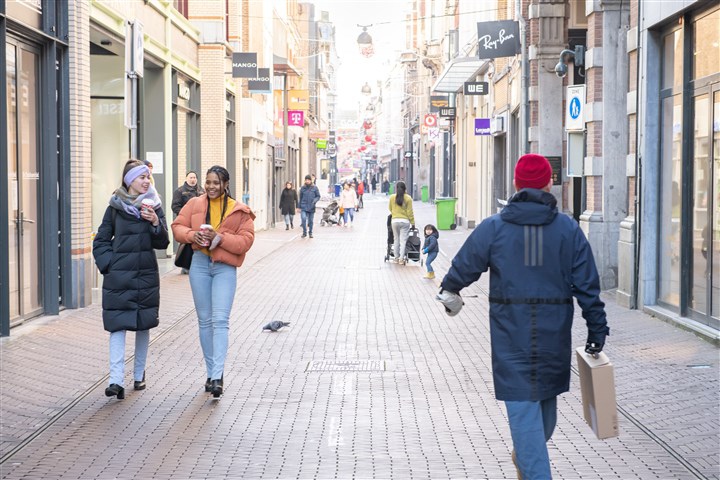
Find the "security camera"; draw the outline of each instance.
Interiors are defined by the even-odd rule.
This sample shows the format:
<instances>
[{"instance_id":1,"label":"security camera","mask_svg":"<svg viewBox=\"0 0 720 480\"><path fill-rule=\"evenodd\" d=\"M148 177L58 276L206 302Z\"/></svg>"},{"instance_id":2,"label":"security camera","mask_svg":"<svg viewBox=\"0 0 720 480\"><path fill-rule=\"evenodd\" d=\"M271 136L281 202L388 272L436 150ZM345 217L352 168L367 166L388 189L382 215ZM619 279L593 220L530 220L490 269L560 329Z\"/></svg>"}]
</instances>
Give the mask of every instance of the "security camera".
<instances>
[{"instance_id":1,"label":"security camera","mask_svg":"<svg viewBox=\"0 0 720 480\"><path fill-rule=\"evenodd\" d=\"M568 68L566 63L565 63L561 60L562 61L558 62L554 69L554 70L556 74L559 78L563 78L567 75L568 71Z\"/></svg>"}]
</instances>

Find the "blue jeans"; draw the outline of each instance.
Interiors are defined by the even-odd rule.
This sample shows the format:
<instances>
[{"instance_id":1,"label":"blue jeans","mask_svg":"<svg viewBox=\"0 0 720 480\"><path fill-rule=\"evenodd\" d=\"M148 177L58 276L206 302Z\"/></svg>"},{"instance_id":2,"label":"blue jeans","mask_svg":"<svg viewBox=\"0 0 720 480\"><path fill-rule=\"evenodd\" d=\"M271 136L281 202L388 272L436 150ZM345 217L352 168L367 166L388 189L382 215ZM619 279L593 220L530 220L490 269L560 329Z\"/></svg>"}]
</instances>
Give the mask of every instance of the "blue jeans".
<instances>
[{"instance_id":1,"label":"blue jeans","mask_svg":"<svg viewBox=\"0 0 720 480\"><path fill-rule=\"evenodd\" d=\"M346 208L344 209L343 218L344 222L346 225L350 222L351 224L354 220L354 208ZM349 217L349 221L348 223L348 219Z\"/></svg>"},{"instance_id":2,"label":"blue jeans","mask_svg":"<svg viewBox=\"0 0 720 480\"><path fill-rule=\"evenodd\" d=\"M285 213L284 218L286 225L289 225L293 223L294 215L292 214L286 214Z\"/></svg>"},{"instance_id":3,"label":"blue jeans","mask_svg":"<svg viewBox=\"0 0 720 480\"><path fill-rule=\"evenodd\" d=\"M431 252L427 254L426 263L427 271L430 272L434 272L431 265L438 255L438 252Z\"/></svg>"},{"instance_id":4,"label":"blue jeans","mask_svg":"<svg viewBox=\"0 0 720 480\"><path fill-rule=\"evenodd\" d=\"M199 251L195 250L189 274L190 283L199 324L199 336L207 371L207 377L213 379L221 379L224 371L224 366L228 348L229 318L235 294L237 280L236 267L218 262L212 262L210 257Z\"/></svg>"},{"instance_id":5,"label":"blue jeans","mask_svg":"<svg viewBox=\"0 0 720 480\"><path fill-rule=\"evenodd\" d=\"M110 367L109 384L115 384L123 386L124 382L125 352L126 329L110 333ZM134 380L139 381L143 379L147 358L149 342L149 330L135 331Z\"/></svg>"},{"instance_id":6,"label":"blue jeans","mask_svg":"<svg viewBox=\"0 0 720 480\"><path fill-rule=\"evenodd\" d=\"M546 443L551 437L555 427L557 418L557 396L541 401L505 401L518 467L523 478L544 480L551 478L550 463Z\"/></svg>"},{"instance_id":7,"label":"blue jeans","mask_svg":"<svg viewBox=\"0 0 720 480\"><path fill-rule=\"evenodd\" d=\"M309 232L312 236L313 230L313 222L315 211L309 211L301 210L301 224L303 231L303 235L306 235L308 232L309 227Z\"/></svg>"}]
</instances>

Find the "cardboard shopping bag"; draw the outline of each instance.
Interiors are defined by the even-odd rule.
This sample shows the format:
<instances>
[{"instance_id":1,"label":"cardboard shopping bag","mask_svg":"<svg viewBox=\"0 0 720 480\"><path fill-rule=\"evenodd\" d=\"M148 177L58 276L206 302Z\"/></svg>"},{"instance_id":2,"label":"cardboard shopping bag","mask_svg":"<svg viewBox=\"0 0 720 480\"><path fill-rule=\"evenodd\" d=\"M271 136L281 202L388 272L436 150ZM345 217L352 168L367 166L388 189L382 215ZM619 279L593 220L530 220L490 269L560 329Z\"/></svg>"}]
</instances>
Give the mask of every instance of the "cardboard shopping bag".
<instances>
[{"instance_id":1,"label":"cardboard shopping bag","mask_svg":"<svg viewBox=\"0 0 720 480\"><path fill-rule=\"evenodd\" d=\"M597 359L584 351L584 347L578 347L576 351L577 361L580 380L584 418L595 433L598 439L604 439L618 436L619 432L613 366L606 354L600 351Z\"/></svg>"}]
</instances>

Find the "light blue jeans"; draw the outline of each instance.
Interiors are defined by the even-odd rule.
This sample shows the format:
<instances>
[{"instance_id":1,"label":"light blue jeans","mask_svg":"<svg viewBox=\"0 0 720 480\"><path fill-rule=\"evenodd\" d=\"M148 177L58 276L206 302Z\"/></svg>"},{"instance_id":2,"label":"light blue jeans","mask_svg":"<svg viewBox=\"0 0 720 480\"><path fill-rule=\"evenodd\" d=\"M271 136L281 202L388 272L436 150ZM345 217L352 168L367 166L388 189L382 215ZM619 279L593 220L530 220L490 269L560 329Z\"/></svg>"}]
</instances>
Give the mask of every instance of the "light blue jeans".
<instances>
[{"instance_id":1,"label":"light blue jeans","mask_svg":"<svg viewBox=\"0 0 720 480\"><path fill-rule=\"evenodd\" d=\"M411 225L409 220L405 219L392 219L391 225L394 237L394 253L395 259L404 259L406 251L406 246Z\"/></svg>"},{"instance_id":2,"label":"light blue jeans","mask_svg":"<svg viewBox=\"0 0 720 480\"><path fill-rule=\"evenodd\" d=\"M355 209L353 208L344 208L343 218L345 225L354 221L354 217Z\"/></svg>"},{"instance_id":3,"label":"light blue jeans","mask_svg":"<svg viewBox=\"0 0 720 480\"><path fill-rule=\"evenodd\" d=\"M125 350L126 330L123 330L110 333L110 367L109 384L124 385ZM134 381L139 381L143 379L147 358L149 342L149 330L135 331Z\"/></svg>"},{"instance_id":4,"label":"light blue jeans","mask_svg":"<svg viewBox=\"0 0 720 480\"><path fill-rule=\"evenodd\" d=\"M284 217L285 222L288 226L293 223L294 215L292 214L285 214Z\"/></svg>"},{"instance_id":5,"label":"light blue jeans","mask_svg":"<svg viewBox=\"0 0 720 480\"><path fill-rule=\"evenodd\" d=\"M199 324L199 336L207 371L207 377L214 380L222 378L228 349L229 319L236 289L237 278L236 267L218 262L213 262L206 254L195 250L189 274L190 283Z\"/></svg>"},{"instance_id":6,"label":"light blue jeans","mask_svg":"<svg viewBox=\"0 0 720 480\"><path fill-rule=\"evenodd\" d=\"M557 422L557 396L541 401L506 401L509 423L518 466L523 478L537 480L551 479L550 463L546 443L551 437Z\"/></svg>"}]
</instances>

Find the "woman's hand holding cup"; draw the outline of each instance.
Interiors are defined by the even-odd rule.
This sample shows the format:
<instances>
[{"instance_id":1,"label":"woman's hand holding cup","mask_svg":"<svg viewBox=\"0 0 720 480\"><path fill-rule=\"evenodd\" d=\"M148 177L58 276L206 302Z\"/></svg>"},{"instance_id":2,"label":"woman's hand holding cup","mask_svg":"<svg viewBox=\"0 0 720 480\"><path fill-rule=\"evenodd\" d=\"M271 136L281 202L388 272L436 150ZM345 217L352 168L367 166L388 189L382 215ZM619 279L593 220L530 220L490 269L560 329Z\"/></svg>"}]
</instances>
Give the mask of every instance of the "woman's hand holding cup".
<instances>
[{"instance_id":1,"label":"woman's hand holding cup","mask_svg":"<svg viewBox=\"0 0 720 480\"><path fill-rule=\"evenodd\" d=\"M144 199L141 204L141 209L140 211L141 217L147 221L151 222L153 226L157 226L159 224L159 220L157 215L154 211L153 205L153 201L149 199Z\"/></svg>"}]
</instances>

